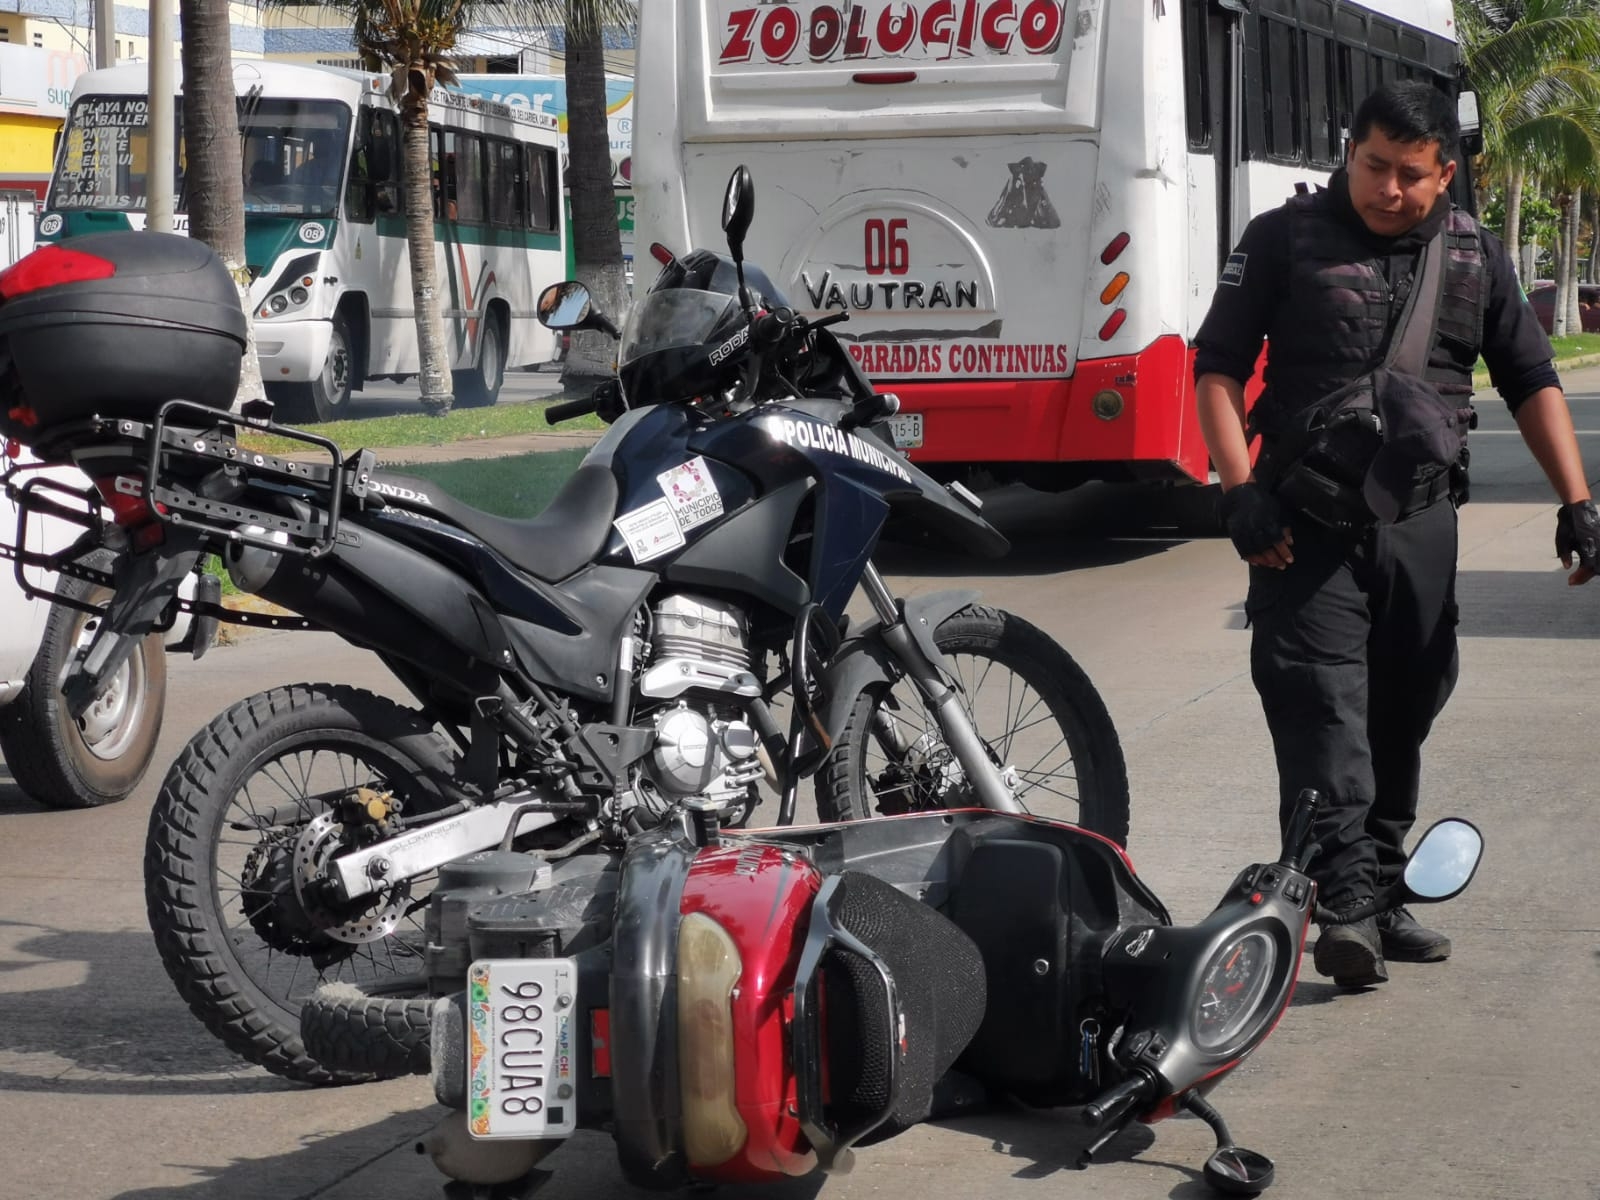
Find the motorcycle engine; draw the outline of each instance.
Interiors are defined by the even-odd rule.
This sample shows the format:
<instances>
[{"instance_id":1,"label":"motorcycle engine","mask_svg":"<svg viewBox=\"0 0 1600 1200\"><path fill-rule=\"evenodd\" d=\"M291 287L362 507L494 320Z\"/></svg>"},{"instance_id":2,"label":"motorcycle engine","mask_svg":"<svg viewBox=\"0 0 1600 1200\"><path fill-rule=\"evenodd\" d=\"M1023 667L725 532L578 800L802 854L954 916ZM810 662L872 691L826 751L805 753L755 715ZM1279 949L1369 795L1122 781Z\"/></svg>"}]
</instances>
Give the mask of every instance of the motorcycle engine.
<instances>
[{"instance_id":1,"label":"motorcycle engine","mask_svg":"<svg viewBox=\"0 0 1600 1200\"><path fill-rule=\"evenodd\" d=\"M652 635L638 687L642 703L658 703L652 715L657 741L644 769L649 782L667 799L703 798L729 814L743 809L750 801L750 785L766 774L759 755L759 738L746 719L743 702L761 697L761 684L751 672L746 619L737 607L706 597L677 593L662 600L651 612Z\"/></svg>"}]
</instances>

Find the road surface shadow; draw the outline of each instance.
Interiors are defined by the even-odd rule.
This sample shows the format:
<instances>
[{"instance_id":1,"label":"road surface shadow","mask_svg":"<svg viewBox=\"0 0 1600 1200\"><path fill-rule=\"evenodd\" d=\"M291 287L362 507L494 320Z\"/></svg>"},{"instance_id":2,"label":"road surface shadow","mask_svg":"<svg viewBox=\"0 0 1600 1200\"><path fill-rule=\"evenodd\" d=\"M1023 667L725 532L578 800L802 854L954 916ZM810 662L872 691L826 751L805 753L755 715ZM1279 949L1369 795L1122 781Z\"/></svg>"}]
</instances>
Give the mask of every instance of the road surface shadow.
<instances>
[{"instance_id":1,"label":"road surface shadow","mask_svg":"<svg viewBox=\"0 0 1600 1200\"><path fill-rule=\"evenodd\" d=\"M936 1122L937 1127L989 1141L992 1152L1022 1161L1013 1176L1019 1179L1042 1179L1064 1172L1079 1173L1079 1157L1094 1139L1094 1132L1081 1122L1081 1108L1031 1108L1014 1101L1001 1101L969 1115ZM1131 1161L1157 1141L1151 1127L1135 1123L1118 1133L1096 1156L1091 1171L1106 1164Z\"/></svg>"},{"instance_id":2,"label":"road surface shadow","mask_svg":"<svg viewBox=\"0 0 1600 1200\"><path fill-rule=\"evenodd\" d=\"M65 932L28 924L0 920L0 1089L16 1092L89 1095L232 1095L290 1090L298 1086L252 1066L226 1048L188 1011L163 969L148 932L91 933Z\"/></svg>"}]
</instances>

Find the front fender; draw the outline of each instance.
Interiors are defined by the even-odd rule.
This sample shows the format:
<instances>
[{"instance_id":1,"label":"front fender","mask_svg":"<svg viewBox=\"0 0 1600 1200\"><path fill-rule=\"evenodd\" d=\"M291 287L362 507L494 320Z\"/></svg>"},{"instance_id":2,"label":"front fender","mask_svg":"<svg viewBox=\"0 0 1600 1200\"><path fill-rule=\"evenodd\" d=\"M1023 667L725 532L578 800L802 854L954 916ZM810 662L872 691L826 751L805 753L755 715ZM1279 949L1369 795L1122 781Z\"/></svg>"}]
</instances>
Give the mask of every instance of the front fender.
<instances>
[{"instance_id":1,"label":"front fender","mask_svg":"<svg viewBox=\"0 0 1600 1200\"><path fill-rule=\"evenodd\" d=\"M891 683L905 672L891 649L883 642L881 621L873 620L849 635L826 669L820 682L824 699L816 715L828 738L829 756L844 730L859 694L874 685ZM982 594L970 589L937 592L900 600L902 615L919 649L947 678L950 673L935 643L935 632L942 623L957 612L976 602Z\"/></svg>"}]
</instances>

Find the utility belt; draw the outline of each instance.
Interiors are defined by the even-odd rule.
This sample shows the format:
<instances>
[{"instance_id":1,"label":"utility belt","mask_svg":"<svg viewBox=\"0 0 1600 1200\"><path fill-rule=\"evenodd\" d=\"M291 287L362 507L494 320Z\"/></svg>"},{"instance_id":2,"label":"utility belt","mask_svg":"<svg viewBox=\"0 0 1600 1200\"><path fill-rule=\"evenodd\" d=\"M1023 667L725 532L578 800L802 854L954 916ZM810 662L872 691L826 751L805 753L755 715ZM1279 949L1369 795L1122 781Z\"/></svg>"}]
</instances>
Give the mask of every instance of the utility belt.
<instances>
[{"instance_id":1,"label":"utility belt","mask_svg":"<svg viewBox=\"0 0 1600 1200\"><path fill-rule=\"evenodd\" d=\"M1368 504L1362 485L1383 438L1375 422L1353 419L1346 424L1330 423L1320 436L1294 455L1278 440L1265 437L1254 476L1286 507L1340 534L1362 536L1379 521ZM1468 501L1470 452L1464 445L1455 463L1434 469L1416 482L1400 504L1398 519L1404 519L1449 498L1458 506Z\"/></svg>"}]
</instances>

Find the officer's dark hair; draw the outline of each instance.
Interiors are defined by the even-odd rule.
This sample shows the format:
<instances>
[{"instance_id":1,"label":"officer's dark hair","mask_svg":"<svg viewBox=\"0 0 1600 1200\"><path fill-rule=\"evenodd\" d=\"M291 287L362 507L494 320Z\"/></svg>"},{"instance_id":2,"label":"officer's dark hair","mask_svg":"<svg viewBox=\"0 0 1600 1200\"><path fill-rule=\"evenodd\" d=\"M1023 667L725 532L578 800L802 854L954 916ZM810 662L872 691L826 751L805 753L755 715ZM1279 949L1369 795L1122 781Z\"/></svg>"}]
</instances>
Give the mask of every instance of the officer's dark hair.
<instances>
[{"instance_id":1,"label":"officer's dark hair","mask_svg":"<svg viewBox=\"0 0 1600 1200\"><path fill-rule=\"evenodd\" d=\"M1427 82L1415 80L1386 83L1363 101L1355 115L1351 137L1352 145L1364 143L1375 126L1393 141L1404 143L1438 142L1439 163L1444 166L1459 154L1460 128L1456 108L1450 97Z\"/></svg>"}]
</instances>

